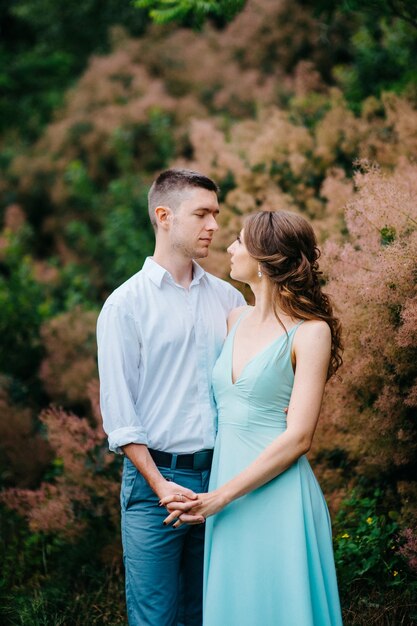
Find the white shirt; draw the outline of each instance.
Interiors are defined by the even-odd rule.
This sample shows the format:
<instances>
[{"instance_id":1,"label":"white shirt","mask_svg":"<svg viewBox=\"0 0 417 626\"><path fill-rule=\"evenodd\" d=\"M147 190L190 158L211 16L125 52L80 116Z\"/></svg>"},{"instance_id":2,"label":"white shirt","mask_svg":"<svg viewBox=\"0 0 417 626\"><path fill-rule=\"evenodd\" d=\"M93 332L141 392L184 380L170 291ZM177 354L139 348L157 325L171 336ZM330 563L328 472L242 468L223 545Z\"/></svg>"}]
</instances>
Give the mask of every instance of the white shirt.
<instances>
[{"instance_id":1,"label":"white shirt","mask_svg":"<svg viewBox=\"0 0 417 626\"><path fill-rule=\"evenodd\" d=\"M227 316L232 309L245 304L243 296L228 283L204 271L197 263L193 262L193 279L188 289L176 284L169 272L148 257L142 269L113 292L105 303L98 319L97 331L100 384L100 400L104 429L108 436L110 450L121 453L121 446L131 443L142 443L153 449L176 453L189 453L213 447L216 429L216 411L211 386L212 371L227 333Z\"/></svg>"}]
</instances>

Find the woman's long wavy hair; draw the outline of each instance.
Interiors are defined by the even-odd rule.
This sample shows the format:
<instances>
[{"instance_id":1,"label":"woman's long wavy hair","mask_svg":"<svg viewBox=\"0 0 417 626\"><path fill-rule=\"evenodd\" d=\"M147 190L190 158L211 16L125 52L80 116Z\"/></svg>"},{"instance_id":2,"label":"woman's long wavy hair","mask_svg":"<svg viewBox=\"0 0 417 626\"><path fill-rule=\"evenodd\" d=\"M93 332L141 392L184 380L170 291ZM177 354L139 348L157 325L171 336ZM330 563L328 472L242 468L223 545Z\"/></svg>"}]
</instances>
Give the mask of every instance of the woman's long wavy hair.
<instances>
[{"instance_id":1,"label":"woman's long wavy hair","mask_svg":"<svg viewBox=\"0 0 417 626\"><path fill-rule=\"evenodd\" d=\"M333 309L329 297L321 291L320 278L322 274L319 270L318 260L320 255L314 231L308 221L298 214L286 211L261 211L249 216L244 222L244 242L250 255L259 262L261 271L272 281L272 292L276 318L283 325L278 314L278 307L291 317L306 320L323 320L329 325L331 332L331 355L328 373L328 379L335 373L342 363L341 325L339 319L333 315Z\"/></svg>"}]
</instances>

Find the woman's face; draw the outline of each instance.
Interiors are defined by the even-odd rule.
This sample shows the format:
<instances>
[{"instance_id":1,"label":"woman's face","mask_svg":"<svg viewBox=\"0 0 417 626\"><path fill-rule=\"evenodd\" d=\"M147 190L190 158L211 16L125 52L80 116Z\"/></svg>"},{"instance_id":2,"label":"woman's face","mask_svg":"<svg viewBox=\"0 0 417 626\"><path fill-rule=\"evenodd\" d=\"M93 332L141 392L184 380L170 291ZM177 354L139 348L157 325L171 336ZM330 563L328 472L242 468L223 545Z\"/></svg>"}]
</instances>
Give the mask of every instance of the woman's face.
<instances>
[{"instance_id":1,"label":"woman's face","mask_svg":"<svg viewBox=\"0 0 417 626\"><path fill-rule=\"evenodd\" d=\"M230 277L240 282L251 283L258 279L258 263L248 252L244 242L244 228L233 243L228 247L227 251L231 256L231 268Z\"/></svg>"}]
</instances>

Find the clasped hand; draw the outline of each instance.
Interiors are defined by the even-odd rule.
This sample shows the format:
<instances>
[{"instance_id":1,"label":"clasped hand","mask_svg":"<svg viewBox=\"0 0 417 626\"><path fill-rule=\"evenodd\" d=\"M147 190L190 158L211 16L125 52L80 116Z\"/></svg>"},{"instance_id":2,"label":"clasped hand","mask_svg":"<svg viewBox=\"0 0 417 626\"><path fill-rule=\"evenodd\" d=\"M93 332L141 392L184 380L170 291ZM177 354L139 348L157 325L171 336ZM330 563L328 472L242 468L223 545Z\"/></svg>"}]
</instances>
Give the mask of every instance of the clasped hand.
<instances>
[{"instance_id":1,"label":"clasped hand","mask_svg":"<svg viewBox=\"0 0 417 626\"><path fill-rule=\"evenodd\" d=\"M185 523L192 525L204 523L206 518L219 512L224 506L219 492L215 490L211 492L198 494L196 499L190 500L182 494L171 494L161 499L160 505L165 506L170 513L164 520L164 525L173 524L174 529Z\"/></svg>"}]
</instances>

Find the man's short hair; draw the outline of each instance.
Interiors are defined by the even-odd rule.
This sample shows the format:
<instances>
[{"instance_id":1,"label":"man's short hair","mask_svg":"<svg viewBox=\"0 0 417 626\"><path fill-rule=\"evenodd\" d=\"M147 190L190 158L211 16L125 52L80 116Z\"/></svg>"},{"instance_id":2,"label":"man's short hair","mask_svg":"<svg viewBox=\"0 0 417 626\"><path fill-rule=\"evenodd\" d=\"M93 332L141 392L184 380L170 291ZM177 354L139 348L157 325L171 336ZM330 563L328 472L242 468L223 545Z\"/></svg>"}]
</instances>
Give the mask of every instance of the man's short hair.
<instances>
[{"instance_id":1,"label":"man's short hair","mask_svg":"<svg viewBox=\"0 0 417 626\"><path fill-rule=\"evenodd\" d=\"M171 168L162 172L154 181L148 193L148 210L151 223L156 231L157 225L155 215L155 209L159 206L167 206L174 212L181 203L184 195L184 191L190 188L203 188L218 194L219 188L215 182L201 173L192 170Z\"/></svg>"}]
</instances>

